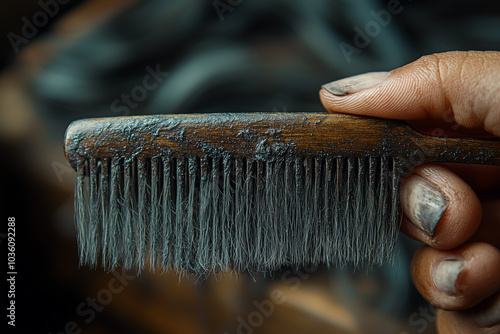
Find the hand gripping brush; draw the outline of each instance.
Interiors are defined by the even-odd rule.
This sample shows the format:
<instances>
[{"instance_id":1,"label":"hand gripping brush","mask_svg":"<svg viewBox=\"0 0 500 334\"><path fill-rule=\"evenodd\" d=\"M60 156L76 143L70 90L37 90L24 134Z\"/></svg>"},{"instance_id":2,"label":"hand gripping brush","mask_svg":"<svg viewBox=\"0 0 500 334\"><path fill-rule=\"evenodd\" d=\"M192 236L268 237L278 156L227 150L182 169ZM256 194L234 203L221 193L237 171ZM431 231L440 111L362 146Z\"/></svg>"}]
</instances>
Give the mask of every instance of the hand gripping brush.
<instances>
[{"instance_id":1,"label":"hand gripping brush","mask_svg":"<svg viewBox=\"0 0 500 334\"><path fill-rule=\"evenodd\" d=\"M378 265L392 261L399 224L398 187L401 174L424 162L453 162L500 165L500 139L484 139L433 137L416 132L404 122L337 114L290 113L170 115L87 119L74 122L66 129L65 154L72 167L78 172L75 196L77 237L81 264L94 266L100 261L107 270L120 266L142 270L145 265L166 270L189 271L202 275L212 272L231 270L247 272L272 271L281 267L319 264L367 266Z\"/></svg>"}]
</instances>

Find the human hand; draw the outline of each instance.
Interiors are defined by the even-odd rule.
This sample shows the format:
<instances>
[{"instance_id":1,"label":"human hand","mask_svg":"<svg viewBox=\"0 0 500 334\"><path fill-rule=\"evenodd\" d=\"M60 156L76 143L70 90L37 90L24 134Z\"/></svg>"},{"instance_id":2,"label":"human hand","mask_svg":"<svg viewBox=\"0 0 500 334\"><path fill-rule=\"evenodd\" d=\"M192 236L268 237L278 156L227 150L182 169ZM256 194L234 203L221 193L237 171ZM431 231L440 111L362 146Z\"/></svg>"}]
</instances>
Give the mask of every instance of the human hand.
<instances>
[{"instance_id":1,"label":"human hand","mask_svg":"<svg viewBox=\"0 0 500 334\"><path fill-rule=\"evenodd\" d=\"M425 164L416 168L401 181L400 196L403 213L402 232L427 244L415 254L412 265L412 277L417 288L424 298L440 309L437 315L437 328L439 333L500 333L500 167L468 165L440 164ZM500 52L449 52L422 57L414 62L390 72L374 72L344 79L324 85L319 95L327 111L406 120L418 130L434 130L435 134L457 132L468 135L492 135L500 137Z\"/></svg>"}]
</instances>

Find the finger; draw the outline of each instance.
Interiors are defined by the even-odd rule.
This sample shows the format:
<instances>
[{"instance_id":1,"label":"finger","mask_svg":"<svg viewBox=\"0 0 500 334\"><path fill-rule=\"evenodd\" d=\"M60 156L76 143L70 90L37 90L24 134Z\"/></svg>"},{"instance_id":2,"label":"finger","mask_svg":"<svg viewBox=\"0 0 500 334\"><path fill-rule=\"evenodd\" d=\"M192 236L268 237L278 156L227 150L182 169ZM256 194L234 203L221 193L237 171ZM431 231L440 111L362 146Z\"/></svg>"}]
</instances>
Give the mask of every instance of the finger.
<instances>
[{"instance_id":1,"label":"finger","mask_svg":"<svg viewBox=\"0 0 500 334\"><path fill-rule=\"evenodd\" d=\"M321 101L326 109L331 112L352 113L380 117L406 120L429 119L444 119L451 110L457 124L467 128L481 128L500 137L500 52L471 52L450 52L425 56L412 63L389 72L373 72L347 78L323 85L320 94Z\"/></svg>"},{"instance_id":2,"label":"finger","mask_svg":"<svg viewBox=\"0 0 500 334\"><path fill-rule=\"evenodd\" d=\"M464 334L496 334L500 333L500 293L497 293L495 296L491 297L477 307L464 312L438 310L436 321L437 325L438 333L443 334L447 333Z\"/></svg>"},{"instance_id":3,"label":"finger","mask_svg":"<svg viewBox=\"0 0 500 334\"><path fill-rule=\"evenodd\" d=\"M402 232L435 248L442 249L452 249L462 244L474 235L481 221L482 213L481 203L474 192L462 179L442 165L434 164L427 164L416 167L410 175L402 179L400 189L400 200L404 218L401 227Z\"/></svg>"},{"instance_id":4,"label":"finger","mask_svg":"<svg viewBox=\"0 0 500 334\"><path fill-rule=\"evenodd\" d=\"M465 310L473 307L500 290L500 250L486 243L473 243L448 251L442 251L426 246L421 249L415 254L412 264L412 278L416 287L423 297L432 304L442 309L449 310Z\"/></svg>"}]
</instances>

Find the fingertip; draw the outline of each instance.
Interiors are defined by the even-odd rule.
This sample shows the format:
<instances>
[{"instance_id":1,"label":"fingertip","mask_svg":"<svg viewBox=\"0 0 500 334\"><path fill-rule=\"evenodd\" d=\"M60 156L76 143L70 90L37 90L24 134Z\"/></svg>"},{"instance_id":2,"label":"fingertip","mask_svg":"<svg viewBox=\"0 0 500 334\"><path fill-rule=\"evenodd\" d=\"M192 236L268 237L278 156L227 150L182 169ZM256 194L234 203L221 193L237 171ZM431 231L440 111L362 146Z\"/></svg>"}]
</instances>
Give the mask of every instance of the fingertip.
<instances>
[{"instance_id":1,"label":"fingertip","mask_svg":"<svg viewBox=\"0 0 500 334\"><path fill-rule=\"evenodd\" d=\"M459 177L444 166L436 164L426 164L418 167L413 170L412 174L402 180L400 188L400 199L403 212L402 232L435 248L442 249L452 249L462 244L471 238L478 228L482 217L482 211L481 204L474 191Z\"/></svg>"},{"instance_id":2,"label":"fingertip","mask_svg":"<svg viewBox=\"0 0 500 334\"><path fill-rule=\"evenodd\" d=\"M324 84L320 91L320 99L325 109L331 113L343 113L361 115L384 118L406 120L422 118L425 116L411 103L414 99L407 96L415 94L415 90L407 87L408 81L399 82L398 78L389 77L381 83L369 88L365 88L360 91L355 91L351 90L343 91L343 84L340 88L332 87L331 84ZM401 94L402 90L405 93Z\"/></svg>"},{"instance_id":3,"label":"fingertip","mask_svg":"<svg viewBox=\"0 0 500 334\"><path fill-rule=\"evenodd\" d=\"M442 251L426 246L421 249L415 254L412 264L412 278L417 289L430 303L442 309L449 310L464 310L474 307L497 292L500 288L500 251L491 245L484 243L475 243L466 245L450 251Z\"/></svg>"}]
</instances>

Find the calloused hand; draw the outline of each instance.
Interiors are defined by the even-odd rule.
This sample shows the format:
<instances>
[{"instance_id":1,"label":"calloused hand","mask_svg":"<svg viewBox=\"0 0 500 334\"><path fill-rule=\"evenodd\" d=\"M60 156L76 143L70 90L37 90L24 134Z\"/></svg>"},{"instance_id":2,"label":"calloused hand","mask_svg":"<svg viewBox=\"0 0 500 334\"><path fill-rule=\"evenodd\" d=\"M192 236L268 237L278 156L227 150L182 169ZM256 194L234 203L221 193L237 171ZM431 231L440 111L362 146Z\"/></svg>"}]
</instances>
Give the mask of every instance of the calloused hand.
<instances>
[{"instance_id":1,"label":"calloused hand","mask_svg":"<svg viewBox=\"0 0 500 334\"><path fill-rule=\"evenodd\" d=\"M404 215L402 229L404 233L427 244L415 254L412 265L412 275L414 283L423 297L440 309L437 315L437 328L439 333L500 333L500 168L491 166L426 164L416 168L401 182L400 197ZM500 137L500 52L472 52L450 52L425 56L412 63L389 72L372 72L340 80L324 85L320 92L321 101L328 111L406 120L417 129L432 130L437 134L451 131L468 135L492 135Z\"/></svg>"}]
</instances>

